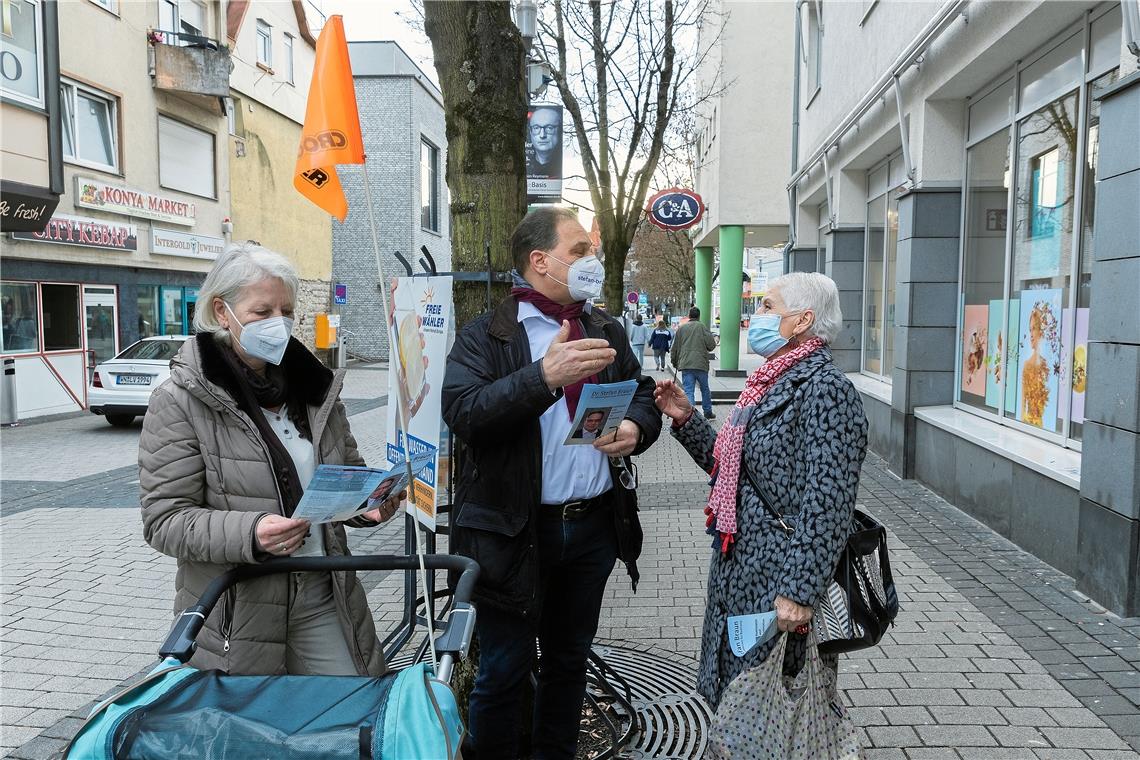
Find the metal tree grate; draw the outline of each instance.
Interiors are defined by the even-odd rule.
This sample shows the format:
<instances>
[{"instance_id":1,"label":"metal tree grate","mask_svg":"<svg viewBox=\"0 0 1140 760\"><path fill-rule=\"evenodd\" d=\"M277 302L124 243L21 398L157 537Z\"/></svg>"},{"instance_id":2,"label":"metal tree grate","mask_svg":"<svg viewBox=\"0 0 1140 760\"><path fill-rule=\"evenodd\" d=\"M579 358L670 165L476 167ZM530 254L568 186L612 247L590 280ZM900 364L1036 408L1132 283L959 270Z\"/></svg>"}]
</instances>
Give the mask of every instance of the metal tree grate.
<instances>
[{"instance_id":1,"label":"metal tree grate","mask_svg":"<svg viewBox=\"0 0 1140 760\"><path fill-rule=\"evenodd\" d=\"M694 691L695 672L683 663L648 652L616 646L598 646L593 649L630 689L633 707L637 714L637 724L628 744L616 757L631 760L696 760L704 755L711 718L707 705ZM600 757L611 756L605 752Z\"/></svg>"},{"instance_id":2,"label":"metal tree grate","mask_svg":"<svg viewBox=\"0 0 1140 760\"><path fill-rule=\"evenodd\" d=\"M712 716L705 702L694 690L695 673L690 665L649 652L618 646L595 646L588 674L588 691L584 714L584 724L579 756L595 760L698 760L704 755ZM422 647L402 650L389 664L394 671L427 658Z\"/></svg>"}]
</instances>

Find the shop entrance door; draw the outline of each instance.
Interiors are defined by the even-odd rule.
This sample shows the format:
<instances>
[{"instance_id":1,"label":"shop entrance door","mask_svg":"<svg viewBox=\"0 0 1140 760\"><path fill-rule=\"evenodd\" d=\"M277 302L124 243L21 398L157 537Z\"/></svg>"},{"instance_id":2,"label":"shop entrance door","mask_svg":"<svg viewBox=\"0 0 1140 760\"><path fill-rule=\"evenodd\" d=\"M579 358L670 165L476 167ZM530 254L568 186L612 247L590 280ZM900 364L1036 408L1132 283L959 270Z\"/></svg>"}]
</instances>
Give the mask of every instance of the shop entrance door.
<instances>
[{"instance_id":1,"label":"shop entrance door","mask_svg":"<svg viewBox=\"0 0 1140 760\"><path fill-rule=\"evenodd\" d=\"M118 316L117 293L115 286L102 286L84 285L83 290L83 298L88 378L90 379L95 366L99 363L113 358L118 353Z\"/></svg>"}]
</instances>

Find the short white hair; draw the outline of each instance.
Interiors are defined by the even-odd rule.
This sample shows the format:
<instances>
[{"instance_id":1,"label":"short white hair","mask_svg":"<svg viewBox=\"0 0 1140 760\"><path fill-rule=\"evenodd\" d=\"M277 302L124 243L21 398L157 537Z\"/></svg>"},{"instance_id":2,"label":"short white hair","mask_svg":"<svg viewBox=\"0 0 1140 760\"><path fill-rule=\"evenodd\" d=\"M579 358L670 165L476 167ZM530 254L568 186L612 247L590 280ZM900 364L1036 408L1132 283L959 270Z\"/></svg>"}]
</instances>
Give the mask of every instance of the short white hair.
<instances>
[{"instance_id":1,"label":"short white hair","mask_svg":"<svg viewBox=\"0 0 1140 760\"><path fill-rule=\"evenodd\" d=\"M818 338L826 344L830 344L838 335L842 328L842 316L838 288L832 279L820 273L793 272L778 277L769 283L767 291L778 290L781 298L789 311L799 312L809 310L813 312L814 321L807 334Z\"/></svg>"},{"instance_id":2,"label":"short white hair","mask_svg":"<svg viewBox=\"0 0 1140 760\"><path fill-rule=\"evenodd\" d=\"M232 306L242 300L244 289L266 278L279 278L286 287L291 301L295 304L299 283L299 277L293 265L282 255L251 242L230 245L219 257L200 288L198 296L198 306L195 310L194 327L196 331L213 333L216 339L224 343L229 340L231 334L217 321L213 306L214 299L219 298Z\"/></svg>"}]
</instances>

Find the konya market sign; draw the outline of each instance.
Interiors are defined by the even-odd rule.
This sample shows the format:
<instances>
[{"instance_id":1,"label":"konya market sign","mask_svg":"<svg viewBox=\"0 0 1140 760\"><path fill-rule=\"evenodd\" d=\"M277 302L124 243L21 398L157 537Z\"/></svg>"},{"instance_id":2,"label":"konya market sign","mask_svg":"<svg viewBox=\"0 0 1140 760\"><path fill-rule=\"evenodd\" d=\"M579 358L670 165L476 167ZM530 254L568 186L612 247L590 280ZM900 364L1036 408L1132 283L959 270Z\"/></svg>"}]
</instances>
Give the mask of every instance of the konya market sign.
<instances>
[{"instance_id":1,"label":"konya market sign","mask_svg":"<svg viewBox=\"0 0 1140 760\"><path fill-rule=\"evenodd\" d=\"M40 232L15 232L11 235L13 239L123 251L137 251L137 231L135 226L115 221L78 217L67 215L54 215Z\"/></svg>"},{"instance_id":2,"label":"konya market sign","mask_svg":"<svg viewBox=\"0 0 1140 760\"><path fill-rule=\"evenodd\" d=\"M133 216L157 220L178 225L193 226L195 222L195 204L154 194L137 189L113 185L91 178L76 176L76 206Z\"/></svg>"},{"instance_id":3,"label":"konya market sign","mask_svg":"<svg viewBox=\"0 0 1140 760\"><path fill-rule=\"evenodd\" d=\"M648 202L646 211L650 222L665 230L684 230L698 223L703 216L705 209L702 199L697 193L691 190L673 187L657 193Z\"/></svg>"}]
</instances>

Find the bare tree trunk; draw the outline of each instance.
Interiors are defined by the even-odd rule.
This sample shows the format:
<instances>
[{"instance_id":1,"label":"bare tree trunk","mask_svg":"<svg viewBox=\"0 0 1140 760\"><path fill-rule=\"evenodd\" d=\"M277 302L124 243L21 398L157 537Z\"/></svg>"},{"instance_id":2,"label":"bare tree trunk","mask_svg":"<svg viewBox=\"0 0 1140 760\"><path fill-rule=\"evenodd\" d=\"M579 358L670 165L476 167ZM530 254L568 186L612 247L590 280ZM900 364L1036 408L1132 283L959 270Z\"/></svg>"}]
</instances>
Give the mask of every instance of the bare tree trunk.
<instances>
[{"instance_id":1,"label":"bare tree trunk","mask_svg":"<svg viewBox=\"0 0 1140 760\"><path fill-rule=\"evenodd\" d=\"M455 271L484 271L487 267L485 247L490 244L492 270L510 270L509 236L526 211L524 140L527 103L522 71L524 52L521 38L512 20L509 1L457 2L429 0L424 3L425 30L432 43L435 64L443 94L448 143L446 177L450 194L453 263ZM486 283L456 283L454 305L458 327L486 309ZM504 296L509 285L495 285L492 302Z\"/></svg>"}]
</instances>

